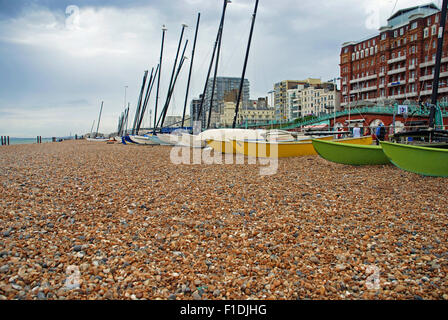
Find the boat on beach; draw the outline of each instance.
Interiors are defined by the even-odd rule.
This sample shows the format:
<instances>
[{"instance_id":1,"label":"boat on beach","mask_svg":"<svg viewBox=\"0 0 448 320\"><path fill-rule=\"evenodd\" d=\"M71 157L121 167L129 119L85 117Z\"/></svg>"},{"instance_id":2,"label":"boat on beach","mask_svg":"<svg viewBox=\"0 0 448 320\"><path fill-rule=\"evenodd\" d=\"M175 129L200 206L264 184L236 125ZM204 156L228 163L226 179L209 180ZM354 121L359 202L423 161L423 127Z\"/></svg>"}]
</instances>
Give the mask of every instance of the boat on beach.
<instances>
[{"instance_id":1,"label":"boat on beach","mask_svg":"<svg viewBox=\"0 0 448 320\"><path fill-rule=\"evenodd\" d=\"M260 141L240 140L236 140L235 146L236 152L247 156L258 157L276 158L293 157L312 155L318 155L312 144L312 139L295 142L274 142ZM372 144L372 139L371 135L366 137L341 139L333 141L351 144L357 144L368 145ZM327 136L318 139L333 139L333 136Z\"/></svg>"},{"instance_id":2,"label":"boat on beach","mask_svg":"<svg viewBox=\"0 0 448 320\"><path fill-rule=\"evenodd\" d=\"M109 141L109 139L103 138L86 138L87 141L94 142L105 142Z\"/></svg>"},{"instance_id":3,"label":"boat on beach","mask_svg":"<svg viewBox=\"0 0 448 320\"><path fill-rule=\"evenodd\" d=\"M448 177L448 149L433 147L423 147L421 146L393 143L381 141L380 143L384 153L389 159L391 163L403 170L427 176L442 177Z\"/></svg>"},{"instance_id":4,"label":"boat on beach","mask_svg":"<svg viewBox=\"0 0 448 320\"><path fill-rule=\"evenodd\" d=\"M384 153L381 146L373 145L367 145L330 141L325 141L316 139L312 139L312 143L314 148L319 155L326 160L341 164L352 165L379 165L390 164L389 160Z\"/></svg>"},{"instance_id":5,"label":"boat on beach","mask_svg":"<svg viewBox=\"0 0 448 320\"><path fill-rule=\"evenodd\" d=\"M152 138L151 136L144 136L130 135L129 138L133 143L141 145L157 145L160 143L155 142Z\"/></svg>"}]
</instances>

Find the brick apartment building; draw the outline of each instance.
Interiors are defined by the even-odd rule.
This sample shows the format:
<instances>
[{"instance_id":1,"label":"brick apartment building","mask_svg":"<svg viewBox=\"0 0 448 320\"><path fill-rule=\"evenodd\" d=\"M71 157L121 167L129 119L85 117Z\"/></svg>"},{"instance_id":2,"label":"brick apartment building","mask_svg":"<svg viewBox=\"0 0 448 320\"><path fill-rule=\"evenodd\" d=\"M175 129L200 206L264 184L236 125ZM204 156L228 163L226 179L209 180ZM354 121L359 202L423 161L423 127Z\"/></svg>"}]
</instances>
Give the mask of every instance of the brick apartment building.
<instances>
[{"instance_id":1,"label":"brick apartment building","mask_svg":"<svg viewBox=\"0 0 448 320\"><path fill-rule=\"evenodd\" d=\"M380 27L378 35L356 42L343 43L340 58L341 90L341 107L361 103L365 101L377 103L386 102L384 103L423 102L430 101L437 46L437 38L441 17L440 9L432 3L425 5L417 6L400 10L390 17L386 26ZM439 101L446 101L448 97L448 32L446 28L444 39L439 87Z\"/></svg>"}]
</instances>

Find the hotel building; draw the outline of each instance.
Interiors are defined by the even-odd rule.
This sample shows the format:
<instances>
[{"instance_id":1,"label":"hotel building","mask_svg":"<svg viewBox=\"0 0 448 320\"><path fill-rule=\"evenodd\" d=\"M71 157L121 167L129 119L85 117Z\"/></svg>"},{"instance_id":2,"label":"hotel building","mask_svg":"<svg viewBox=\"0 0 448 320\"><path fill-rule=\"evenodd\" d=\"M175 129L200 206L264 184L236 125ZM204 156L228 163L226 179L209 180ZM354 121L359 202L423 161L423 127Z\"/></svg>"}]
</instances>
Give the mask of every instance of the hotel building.
<instances>
[{"instance_id":1,"label":"hotel building","mask_svg":"<svg viewBox=\"0 0 448 320\"><path fill-rule=\"evenodd\" d=\"M340 57L341 95L341 107L357 104L363 101L378 103L394 103L425 102L430 101L434 76L434 70L437 47L437 39L439 30L441 15L439 8L432 4L417 6L398 11L387 20L387 25L380 28L377 35L361 41L343 43ZM445 30L439 86L439 101L447 101L448 93L448 31Z\"/></svg>"}]
</instances>

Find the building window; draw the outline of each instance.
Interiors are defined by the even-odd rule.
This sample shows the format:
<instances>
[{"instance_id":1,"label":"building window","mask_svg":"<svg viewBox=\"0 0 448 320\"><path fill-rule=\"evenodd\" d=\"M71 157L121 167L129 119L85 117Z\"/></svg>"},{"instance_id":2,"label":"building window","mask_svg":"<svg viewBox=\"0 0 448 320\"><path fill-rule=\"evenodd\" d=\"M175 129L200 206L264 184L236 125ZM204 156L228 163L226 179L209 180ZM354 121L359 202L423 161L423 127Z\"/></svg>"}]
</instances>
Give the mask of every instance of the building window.
<instances>
[{"instance_id":1,"label":"building window","mask_svg":"<svg viewBox=\"0 0 448 320\"><path fill-rule=\"evenodd\" d=\"M382 33L384 34L381 34L381 40L385 40L387 38L387 34L386 33Z\"/></svg>"},{"instance_id":2,"label":"building window","mask_svg":"<svg viewBox=\"0 0 448 320\"><path fill-rule=\"evenodd\" d=\"M394 37L395 39L398 35L398 31L396 29L394 32Z\"/></svg>"},{"instance_id":3,"label":"building window","mask_svg":"<svg viewBox=\"0 0 448 320\"><path fill-rule=\"evenodd\" d=\"M401 28L400 31L400 35L401 37L404 33L404 28Z\"/></svg>"},{"instance_id":4,"label":"building window","mask_svg":"<svg viewBox=\"0 0 448 320\"><path fill-rule=\"evenodd\" d=\"M424 38L428 37L429 31L428 27L427 29L426 27L424 30Z\"/></svg>"},{"instance_id":5,"label":"building window","mask_svg":"<svg viewBox=\"0 0 448 320\"><path fill-rule=\"evenodd\" d=\"M411 29L416 29L418 25L418 23L417 22L413 22L411 26Z\"/></svg>"},{"instance_id":6,"label":"building window","mask_svg":"<svg viewBox=\"0 0 448 320\"><path fill-rule=\"evenodd\" d=\"M355 59L355 53L352 53L352 61L356 60Z\"/></svg>"},{"instance_id":7,"label":"building window","mask_svg":"<svg viewBox=\"0 0 448 320\"><path fill-rule=\"evenodd\" d=\"M439 21L439 17L438 13L435 17L435 23L438 23Z\"/></svg>"},{"instance_id":8,"label":"building window","mask_svg":"<svg viewBox=\"0 0 448 320\"><path fill-rule=\"evenodd\" d=\"M430 26L431 24L431 18L430 16L427 20L427 26Z\"/></svg>"},{"instance_id":9,"label":"building window","mask_svg":"<svg viewBox=\"0 0 448 320\"><path fill-rule=\"evenodd\" d=\"M431 34L434 35L436 34L436 25L433 25L432 28Z\"/></svg>"}]
</instances>

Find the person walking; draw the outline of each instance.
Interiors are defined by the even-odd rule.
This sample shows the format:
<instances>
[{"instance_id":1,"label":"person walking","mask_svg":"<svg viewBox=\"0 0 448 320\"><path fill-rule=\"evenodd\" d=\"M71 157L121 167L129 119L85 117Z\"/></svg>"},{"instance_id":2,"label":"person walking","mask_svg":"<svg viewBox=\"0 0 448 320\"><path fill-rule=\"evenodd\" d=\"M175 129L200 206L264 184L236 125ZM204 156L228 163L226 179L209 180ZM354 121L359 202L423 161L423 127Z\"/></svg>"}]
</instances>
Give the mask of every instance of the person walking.
<instances>
[{"instance_id":1,"label":"person walking","mask_svg":"<svg viewBox=\"0 0 448 320\"><path fill-rule=\"evenodd\" d=\"M376 141L377 145L379 145L379 141L384 141L386 133L386 130L383 123L380 123L376 130L376 137L377 137Z\"/></svg>"},{"instance_id":2,"label":"person walking","mask_svg":"<svg viewBox=\"0 0 448 320\"><path fill-rule=\"evenodd\" d=\"M361 136L361 130L358 125L359 124L355 124L355 127L353 129L353 138L360 138Z\"/></svg>"}]
</instances>

